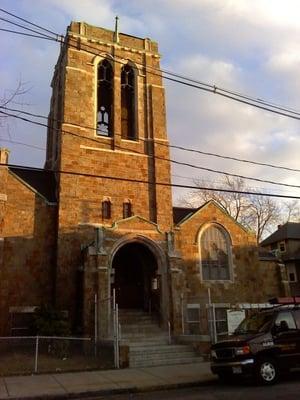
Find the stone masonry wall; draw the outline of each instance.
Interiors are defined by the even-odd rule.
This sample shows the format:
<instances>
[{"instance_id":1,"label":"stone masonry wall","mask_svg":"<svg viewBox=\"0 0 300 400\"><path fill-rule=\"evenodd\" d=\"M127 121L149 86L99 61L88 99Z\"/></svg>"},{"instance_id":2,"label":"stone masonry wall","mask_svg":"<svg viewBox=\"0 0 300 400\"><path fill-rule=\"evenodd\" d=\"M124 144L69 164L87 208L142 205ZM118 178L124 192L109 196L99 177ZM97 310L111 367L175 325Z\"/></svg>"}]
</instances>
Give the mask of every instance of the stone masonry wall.
<instances>
[{"instance_id":1,"label":"stone masonry wall","mask_svg":"<svg viewBox=\"0 0 300 400\"><path fill-rule=\"evenodd\" d=\"M160 74L146 71L146 66L159 68L159 56L156 43L146 39L133 38L129 36L120 34L120 43L113 43L113 32L79 23L72 23L69 29L69 46L63 49L64 54L60 56L61 63L56 68L56 73L61 75L64 83L63 93L62 130L58 139L59 150L60 170L74 174L60 174L59 195L59 221L57 267L57 293L60 306L70 310L71 315L75 313L73 300L76 295L76 279L80 256L81 239L78 234L80 224L100 223L110 227L113 222L123 218L123 202L130 200L133 213L158 224L162 232L172 229L172 214L171 187L161 186L155 183L170 183L169 151L166 130L164 90ZM114 78L113 137L102 137L96 134L97 65L107 52L116 58L113 64ZM121 68L128 58L137 70L137 107L136 111L138 140L121 140L121 95L120 84ZM111 220L103 220L101 213L101 202L106 199L110 199L112 206Z\"/></svg>"},{"instance_id":2,"label":"stone masonry wall","mask_svg":"<svg viewBox=\"0 0 300 400\"><path fill-rule=\"evenodd\" d=\"M55 223L56 207L47 205L46 201L29 188L12 173L7 173L7 201L5 205L3 239L3 245L2 264L0 270L0 335L10 334L9 306L35 306L52 301L54 276L55 236Z\"/></svg>"},{"instance_id":3,"label":"stone masonry wall","mask_svg":"<svg viewBox=\"0 0 300 400\"><path fill-rule=\"evenodd\" d=\"M173 296L180 297L180 293L183 293L185 299L207 299L207 291L210 287L211 295L211 301L215 303L254 303L267 302L271 297L275 297L282 294L283 289L280 274L278 268L275 263L260 262L258 258L258 254L254 235L247 232L230 217L212 202L209 203L187 220L180 225L175 232L176 250L177 248L182 258L181 262L180 281L177 288L177 293L173 293ZM228 281L203 281L200 272L200 262L198 238L198 234L202 227L210 223L217 223L224 227L230 235L232 243L233 268L232 273L232 280Z\"/></svg>"}]
</instances>

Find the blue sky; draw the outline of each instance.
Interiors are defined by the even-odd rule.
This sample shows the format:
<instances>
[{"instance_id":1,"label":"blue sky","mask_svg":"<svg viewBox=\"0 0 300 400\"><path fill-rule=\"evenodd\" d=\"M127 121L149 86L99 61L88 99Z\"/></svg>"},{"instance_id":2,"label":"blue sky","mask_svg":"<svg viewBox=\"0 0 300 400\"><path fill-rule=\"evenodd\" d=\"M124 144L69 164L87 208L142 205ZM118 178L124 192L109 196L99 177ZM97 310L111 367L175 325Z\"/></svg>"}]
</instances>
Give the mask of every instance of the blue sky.
<instances>
[{"instance_id":1,"label":"blue sky","mask_svg":"<svg viewBox=\"0 0 300 400\"><path fill-rule=\"evenodd\" d=\"M0 0L1 7L59 33L63 34L71 20L78 20L113 29L115 15L119 15L121 32L157 40L162 57L162 67L219 86L262 98L300 110L300 78L300 1L293 0L110 0ZM223 98L165 81L167 107L168 133L171 144L193 147L206 151L292 167L300 168L299 154L300 144L300 121L296 121L237 104ZM59 50L59 44L0 32L0 92L2 96L17 85L19 78L31 88L22 99L24 111L48 115L50 98L50 83ZM46 129L11 120L0 125L0 145L9 147L11 151L10 162L24 165L43 166L45 152L3 142L10 139L44 147L46 142ZM293 184L300 184L300 174L241 164L177 151L171 156L181 161L226 171ZM220 181L218 175L208 174L185 167L172 167L173 182L192 185L192 178L201 178L211 182ZM249 181L251 187L283 194L300 194L300 190L272 186ZM12 29L1 20L1 28ZM175 198L181 197L182 192L175 191Z\"/></svg>"}]
</instances>

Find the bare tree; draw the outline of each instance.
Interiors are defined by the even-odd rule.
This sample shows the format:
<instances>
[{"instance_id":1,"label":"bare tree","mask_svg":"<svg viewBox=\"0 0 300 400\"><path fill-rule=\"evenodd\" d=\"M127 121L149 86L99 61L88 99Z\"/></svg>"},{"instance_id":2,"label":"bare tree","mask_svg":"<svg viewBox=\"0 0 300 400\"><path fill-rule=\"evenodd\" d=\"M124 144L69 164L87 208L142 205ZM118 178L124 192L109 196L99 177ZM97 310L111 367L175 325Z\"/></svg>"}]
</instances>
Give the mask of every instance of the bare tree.
<instances>
[{"instance_id":1,"label":"bare tree","mask_svg":"<svg viewBox=\"0 0 300 400\"><path fill-rule=\"evenodd\" d=\"M0 95L0 111L4 111L5 113L5 108L17 105L20 106L20 105L24 106L23 98L22 96L26 94L30 89L28 86L28 83L19 80L15 88L11 90L4 90ZM0 115L0 126L3 126L9 117L9 116L6 115L2 113Z\"/></svg>"},{"instance_id":2,"label":"bare tree","mask_svg":"<svg viewBox=\"0 0 300 400\"><path fill-rule=\"evenodd\" d=\"M206 186L203 181L199 180L195 181L196 186L200 189L192 192L182 203L188 206L192 206L197 207L210 200L214 200L224 208L235 220L256 233L257 243L259 243L267 233L271 233L275 229L277 224L282 223L299 218L300 214L299 206L299 202L289 202L281 203L272 198L259 195L253 195L237 192L245 192L249 191L254 192L246 184L244 180L240 178L234 178L224 175L220 186L225 189L232 190L232 192L222 192L217 190L206 190L201 188ZM216 185L211 186L216 188Z\"/></svg>"}]
</instances>

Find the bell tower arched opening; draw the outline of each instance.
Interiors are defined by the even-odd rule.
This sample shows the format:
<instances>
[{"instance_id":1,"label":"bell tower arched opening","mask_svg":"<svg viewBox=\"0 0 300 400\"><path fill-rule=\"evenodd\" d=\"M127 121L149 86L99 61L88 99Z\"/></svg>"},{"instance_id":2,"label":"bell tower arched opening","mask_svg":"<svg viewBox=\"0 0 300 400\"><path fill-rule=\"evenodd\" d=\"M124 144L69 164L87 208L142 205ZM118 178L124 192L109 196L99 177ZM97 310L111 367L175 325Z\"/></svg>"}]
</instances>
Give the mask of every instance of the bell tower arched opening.
<instances>
[{"instance_id":1,"label":"bell tower arched opening","mask_svg":"<svg viewBox=\"0 0 300 400\"><path fill-rule=\"evenodd\" d=\"M149 248L143 244L136 242L130 242L122 246L116 253L113 259L112 266L114 274L114 278L110 288L115 289L116 297L116 301L120 309L139 309L150 312L159 312L160 296L160 284L158 276L158 266L156 258Z\"/></svg>"}]
</instances>

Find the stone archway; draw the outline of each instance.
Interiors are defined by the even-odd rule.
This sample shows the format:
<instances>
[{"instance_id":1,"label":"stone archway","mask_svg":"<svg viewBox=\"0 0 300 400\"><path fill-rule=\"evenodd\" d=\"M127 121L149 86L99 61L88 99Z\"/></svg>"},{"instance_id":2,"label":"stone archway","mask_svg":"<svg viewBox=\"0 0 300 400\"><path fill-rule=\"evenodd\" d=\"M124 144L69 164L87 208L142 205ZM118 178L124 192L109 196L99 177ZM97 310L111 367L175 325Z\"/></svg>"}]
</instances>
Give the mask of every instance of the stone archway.
<instances>
[{"instance_id":1,"label":"stone archway","mask_svg":"<svg viewBox=\"0 0 300 400\"><path fill-rule=\"evenodd\" d=\"M114 273L114 278L111 287L115 289L116 299L120 309L139 309L150 312L159 310L159 293L158 276L157 272L158 268L156 259L153 253L143 244L133 241L122 246L115 254L112 262L112 266Z\"/></svg>"},{"instance_id":2,"label":"stone archway","mask_svg":"<svg viewBox=\"0 0 300 400\"><path fill-rule=\"evenodd\" d=\"M142 235L127 235L116 242L111 251L110 258L110 289L117 288L119 283L127 282L127 293L134 284L139 284L143 286L133 294L131 299L119 305L122 307L138 308L158 313L162 325L167 326L167 322L170 318L169 309L169 293L167 279L167 258L165 253L161 247L154 241ZM122 273L118 278L118 273L123 266L129 273L133 279L131 285L129 277L122 277ZM129 267L136 262L140 266L141 270L137 272L136 276L133 276L137 266ZM123 301L123 294L116 293L118 301ZM157 283L157 290L155 288Z\"/></svg>"}]
</instances>

